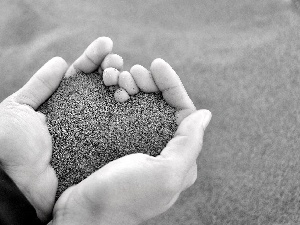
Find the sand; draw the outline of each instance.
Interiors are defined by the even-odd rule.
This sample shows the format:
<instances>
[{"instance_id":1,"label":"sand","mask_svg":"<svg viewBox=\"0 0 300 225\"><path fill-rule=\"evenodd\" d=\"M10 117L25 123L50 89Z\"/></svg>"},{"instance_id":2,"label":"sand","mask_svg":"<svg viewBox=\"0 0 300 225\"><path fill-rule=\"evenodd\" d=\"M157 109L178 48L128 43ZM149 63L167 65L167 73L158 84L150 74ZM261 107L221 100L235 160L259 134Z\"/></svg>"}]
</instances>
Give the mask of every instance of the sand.
<instances>
[{"instance_id":1,"label":"sand","mask_svg":"<svg viewBox=\"0 0 300 225\"><path fill-rule=\"evenodd\" d=\"M78 183L111 161L132 153L144 153L153 156L157 156L173 136L177 128L175 113L175 109L168 105L163 98L161 93L152 93L148 94L141 92L133 96L127 101L123 103L117 102L114 98L114 93L117 87L106 87L103 82L102 74L97 73L85 74L79 71L75 76L63 79L59 87L56 91L38 110L46 115L48 128L52 137L53 149L51 164L55 170L58 178L58 185L57 198L66 188Z\"/></svg>"}]
</instances>

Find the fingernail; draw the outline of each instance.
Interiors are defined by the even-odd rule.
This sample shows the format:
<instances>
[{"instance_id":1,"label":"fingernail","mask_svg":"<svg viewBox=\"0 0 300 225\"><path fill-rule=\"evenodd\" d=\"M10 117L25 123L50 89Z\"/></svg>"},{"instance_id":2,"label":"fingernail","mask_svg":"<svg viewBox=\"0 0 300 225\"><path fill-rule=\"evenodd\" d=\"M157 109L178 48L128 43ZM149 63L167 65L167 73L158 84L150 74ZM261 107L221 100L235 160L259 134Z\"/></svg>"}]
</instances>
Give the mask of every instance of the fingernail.
<instances>
[{"instance_id":1,"label":"fingernail","mask_svg":"<svg viewBox=\"0 0 300 225\"><path fill-rule=\"evenodd\" d=\"M212 115L210 111L208 110L201 110L203 118L202 123L202 124L204 131L207 127L211 119Z\"/></svg>"}]
</instances>

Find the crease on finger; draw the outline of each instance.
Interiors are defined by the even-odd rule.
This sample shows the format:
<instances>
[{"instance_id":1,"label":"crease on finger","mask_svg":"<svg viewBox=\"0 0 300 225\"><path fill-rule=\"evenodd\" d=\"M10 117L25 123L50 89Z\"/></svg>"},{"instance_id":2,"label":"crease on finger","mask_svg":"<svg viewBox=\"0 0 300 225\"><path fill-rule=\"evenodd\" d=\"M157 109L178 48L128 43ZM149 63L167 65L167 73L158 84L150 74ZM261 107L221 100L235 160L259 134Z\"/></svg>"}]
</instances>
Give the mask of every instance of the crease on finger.
<instances>
[{"instance_id":1,"label":"crease on finger","mask_svg":"<svg viewBox=\"0 0 300 225\"><path fill-rule=\"evenodd\" d=\"M95 67L101 66L97 64L92 58L93 57L91 57L87 54L87 50L86 52L85 50L82 56L86 57L92 64L94 64ZM100 58L100 55L98 55L96 56ZM100 60L98 61L103 61L101 60Z\"/></svg>"}]
</instances>

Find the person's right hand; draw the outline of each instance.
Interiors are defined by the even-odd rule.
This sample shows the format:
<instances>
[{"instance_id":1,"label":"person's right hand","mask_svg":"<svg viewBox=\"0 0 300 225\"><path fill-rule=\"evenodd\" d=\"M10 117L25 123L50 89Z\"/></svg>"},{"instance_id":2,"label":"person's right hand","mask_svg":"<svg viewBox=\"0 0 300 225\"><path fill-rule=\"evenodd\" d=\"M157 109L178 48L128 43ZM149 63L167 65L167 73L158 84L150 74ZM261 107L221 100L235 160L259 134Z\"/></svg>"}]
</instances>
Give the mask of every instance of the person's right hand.
<instances>
[{"instance_id":1,"label":"person's right hand","mask_svg":"<svg viewBox=\"0 0 300 225\"><path fill-rule=\"evenodd\" d=\"M55 206L53 224L90 224L101 224L106 225L125 224L129 225L134 224L138 224L164 212L172 206L177 199L181 192L190 186L195 182L197 175L197 158L201 150L204 132L211 118L211 113L207 110L203 110L195 111L195 107L186 92L178 76L167 63L159 58L152 63L151 72L156 85L168 103L177 109L178 121L180 123L174 137L163 150L159 156L155 157L144 154L132 154L121 158L111 162L78 184L67 189L58 200Z\"/></svg>"},{"instance_id":2,"label":"person's right hand","mask_svg":"<svg viewBox=\"0 0 300 225\"><path fill-rule=\"evenodd\" d=\"M43 114L36 111L40 105L52 95L59 85L67 69L67 64L62 58L56 57L47 62L21 89L0 103L0 165L22 192L35 209L40 220L45 221L49 220L55 203L55 195L57 187L57 178L54 170L50 164L52 148L51 136L47 128L46 118ZM92 43L80 57L72 64L67 73L68 77L78 70L88 73L99 68L103 61L109 59L113 44L109 38L105 37L100 37ZM122 61L116 65L123 65ZM116 62L111 64L115 66Z\"/></svg>"}]
</instances>

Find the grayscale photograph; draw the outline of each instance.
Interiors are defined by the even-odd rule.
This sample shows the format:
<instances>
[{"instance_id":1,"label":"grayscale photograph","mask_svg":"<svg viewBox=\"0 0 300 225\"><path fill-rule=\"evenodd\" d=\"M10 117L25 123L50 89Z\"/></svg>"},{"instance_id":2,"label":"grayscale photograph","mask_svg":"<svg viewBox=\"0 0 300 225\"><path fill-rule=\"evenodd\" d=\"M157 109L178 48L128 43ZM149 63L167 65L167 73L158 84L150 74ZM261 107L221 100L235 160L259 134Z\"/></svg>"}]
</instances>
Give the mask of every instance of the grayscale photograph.
<instances>
[{"instance_id":1,"label":"grayscale photograph","mask_svg":"<svg viewBox=\"0 0 300 225\"><path fill-rule=\"evenodd\" d=\"M0 225L246 225L300 225L300 0L85 0L0 0Z\"/></svg>"}]
</instances>

